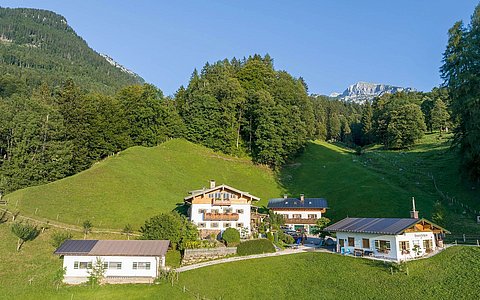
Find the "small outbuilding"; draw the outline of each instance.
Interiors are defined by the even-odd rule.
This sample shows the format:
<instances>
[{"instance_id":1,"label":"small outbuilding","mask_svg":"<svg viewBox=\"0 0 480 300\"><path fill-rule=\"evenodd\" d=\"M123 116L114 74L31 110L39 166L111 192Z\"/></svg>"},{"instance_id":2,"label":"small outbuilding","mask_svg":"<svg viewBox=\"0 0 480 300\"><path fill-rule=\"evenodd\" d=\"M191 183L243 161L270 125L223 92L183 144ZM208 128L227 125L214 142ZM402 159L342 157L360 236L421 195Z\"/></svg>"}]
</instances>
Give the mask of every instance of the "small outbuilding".
<instances>
[{"instance_id":1,"label":"small outbuilding","mask_svg":"<svg viewBox=\"0 0 480 300\"><path fill-rule=\"evenodd\" d=\"M78 284L88 281L90 271L99 258L105 269L104 280L108 283L150 283L158 276L159 270L165 267L165 255L168 249L170 242L167 240L67 240L53 253L63 257L63 266L65 269L64 282L70 284Z\"/></svg>"}]
</instances>

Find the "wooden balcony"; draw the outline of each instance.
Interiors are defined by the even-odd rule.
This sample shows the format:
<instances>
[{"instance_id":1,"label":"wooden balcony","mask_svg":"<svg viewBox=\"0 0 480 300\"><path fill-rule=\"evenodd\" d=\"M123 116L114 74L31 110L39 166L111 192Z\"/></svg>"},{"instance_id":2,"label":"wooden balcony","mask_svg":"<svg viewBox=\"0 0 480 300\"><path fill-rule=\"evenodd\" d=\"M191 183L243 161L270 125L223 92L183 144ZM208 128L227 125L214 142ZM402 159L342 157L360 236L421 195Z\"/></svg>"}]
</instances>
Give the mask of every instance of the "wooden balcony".
<instances>
[{"instance_id":1,"label":"wooden balcony","mask_svg":"<svg viewBox=\"0 0 480 300\"><path fill-rule=\"evenodd\" d=\"M231 206L231 201L229 200L213 200L212 203L213 206Z\"/></svg>"},{"instance_id":2,"label":"wooden balcony","mask_svg":"<svg viewBox=\"0 0 480 300\"><path fill-rule=\"evenodd\" d=\"M317 220L316 218L285 218L285 224L308 224L315 225Z\"/></svg>"},{"instance_id":3,"label":"wooden balcony","mask_svg":"<svg viewBox=\"0 0 480 300\"><path fill-rule=\"evenodd\" d=\"M239 214L237 213L204 213L204 218L203 216L204 221L238 221L239 219Z\"/></svg>"}]
</instances>

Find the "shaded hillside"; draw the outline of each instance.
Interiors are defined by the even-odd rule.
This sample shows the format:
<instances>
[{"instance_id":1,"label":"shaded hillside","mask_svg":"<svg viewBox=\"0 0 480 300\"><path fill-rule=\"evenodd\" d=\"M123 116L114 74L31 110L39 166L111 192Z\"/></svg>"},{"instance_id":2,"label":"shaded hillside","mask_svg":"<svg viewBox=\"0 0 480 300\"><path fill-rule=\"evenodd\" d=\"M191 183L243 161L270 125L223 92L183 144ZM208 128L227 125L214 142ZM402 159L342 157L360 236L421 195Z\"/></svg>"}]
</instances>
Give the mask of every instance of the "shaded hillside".
<instances>
[{"instance_id":1,"label":"shaded hillside","mask_svg":"<svg viewBox=\"0 0 480 300\"><path fill-rule=\"evenodd\" d=\"M204 147L182 140L171 140L153 148L137 147L130 148L113 157L108 158L83 172L49 184L23 189L5 196L9 203L9 210L20 210L22 214L56 220L57 216L59 221L72 224L78 224L89 218L96 227L123 228L128 222L137 228L150 216L175 209L177 204L181 204L188 191L201 188L208 185L208 179L215 179L219 185L224 183L262 198L262 203L265 204L269 197L279 197L282 193L271 171L266 168L255 166L247 159L240 159L214 152Z\"/></svg>"},{"instance_id":2,"label":"shaded hillside","mask_svg":"<svg viewBox=\"0 0 480 300\"><path fill-rule=\"evenodd\" d=\"M143 81L138 75L125 72L110 63L103 57L90 48L87 44L67 23L65 18L53 12L44 10L19 8L15 9L5 8L0 8L0 75L9 74L25 82L30 88L37 86L44 80L51 85L56 85L68 78L72 78L83 87L88 89L106 92L114 91L123 86L130 84L138 83Z\"/></svg>"},{"instance_id":3,"label":"shaded hillside","mask_svg":"<svg viewBox=\"0 0 480 300\"><path fill-rule=\"evenodd\" d=\"M324 197L328 199L330 208L327 213L328 217L338 220L347 216L354 217L408 217L411 209L411 198L415 197L421 217L431 218L435 201L440 201L446 212L445 227L457 233L480 233L480 226L474 222L473 212L480 209L480 197L476 189L462 181L457 167L458 163L455 153L449 151L447 140L436 134L428 135L416 146L408 151L388 151L372 148L360 157L351 150L324 142L315 142L310 144L303 155L282 170L281 181L285 188L291 194L305 193L307 197ZM441 192L454 201L448 201L442 197ZM461 203L468 206L467 210Z\"/></svg>"}]
</instances>

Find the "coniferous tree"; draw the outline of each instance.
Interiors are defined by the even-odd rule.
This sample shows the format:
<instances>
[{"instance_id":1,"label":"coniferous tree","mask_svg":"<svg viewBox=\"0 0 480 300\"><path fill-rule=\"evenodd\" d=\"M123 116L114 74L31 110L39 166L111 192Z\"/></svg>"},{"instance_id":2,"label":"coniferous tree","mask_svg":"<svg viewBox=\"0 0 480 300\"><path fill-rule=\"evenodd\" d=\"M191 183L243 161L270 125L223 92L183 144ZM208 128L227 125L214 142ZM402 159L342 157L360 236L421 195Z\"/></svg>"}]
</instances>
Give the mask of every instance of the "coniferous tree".
<instances>
[{"instance_id":1,"label":"coniferous tree","mask_svg":"<svg viewBox=\"0 0 480 300\"><path fill-rule=\"evenodd\" d=\"M454 143L459 147L461 155L464 170L474 179L480 180L480 142L480 132L478 129L480 126L480 92L478 88L480 84L480 5L478 5L473 13L469 27L467 30L459 20L449 31L449 40L443 58L444 63L441 69L441 73L449 92L451 99L450 107L452 112L452 118L457 125L455 129L455 136Z\"/></svg>"}]
</instances>

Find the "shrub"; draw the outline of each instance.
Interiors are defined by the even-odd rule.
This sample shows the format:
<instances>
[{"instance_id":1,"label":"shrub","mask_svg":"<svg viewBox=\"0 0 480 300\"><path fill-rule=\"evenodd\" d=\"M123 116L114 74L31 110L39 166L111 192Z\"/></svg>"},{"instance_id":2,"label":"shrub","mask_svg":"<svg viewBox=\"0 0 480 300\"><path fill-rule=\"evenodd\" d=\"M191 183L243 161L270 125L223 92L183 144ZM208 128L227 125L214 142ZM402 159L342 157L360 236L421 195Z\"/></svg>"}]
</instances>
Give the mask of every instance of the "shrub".
<instances>
[{"instance_id":1,"label":"shrub","mask_svg":"<svg viewBox=\"0 0 480 300\"><path fill-rule=\"evenodd\" d=\"M295 242L294 238L290 235L286 234L283 234L281 238L282 241L286 244L291 244L295 243Z\"/></svg>"},{"instance_id":2,"label":"shrub","mask_svg":"<svg viewBox=\"0 0 480 300\"><path fill-rule=\"evenodd\" d=\"M266 239L258 239L256 240L251 240L240 243L237 248L237 254L241 256L248 255L256 254L269 253L273 253L275 252L275 248L273 244L270 240Z\"/></svg>"},{"instance_id":3,"label":"shrub","mask_svg":"<svg viewBox=\"0 0 480 300\"><path fill-rule=\"evenodd\" d=\"M233 246L237 245L240 241L240 235L239 231L234 228L228 228L223 232L222 236L222 240L228 245L226 246Z\"/></svg>"},{"instance_id":4,"label":"shrub","mask_svg":"<svg viewBox=\"0 0 480 300\"><path fill-rule=\"evenodd\" d=\"M51 245L56 248L60 247L60 246L63 242L67 240L72 239L73 235L69 232L55 232L52 236L52 238Z\"/></svg>"},{"instance_id":5,"label":"shrub","mask_svg":"<svg viewBox=\"0 0 480 300\"><path fill-rule=\"evenodd\" d=\"M270 232L269 231L266 235L267 239L272 242L274 241L274 237L272 233Z\"/></svg>"}]
</instances>

